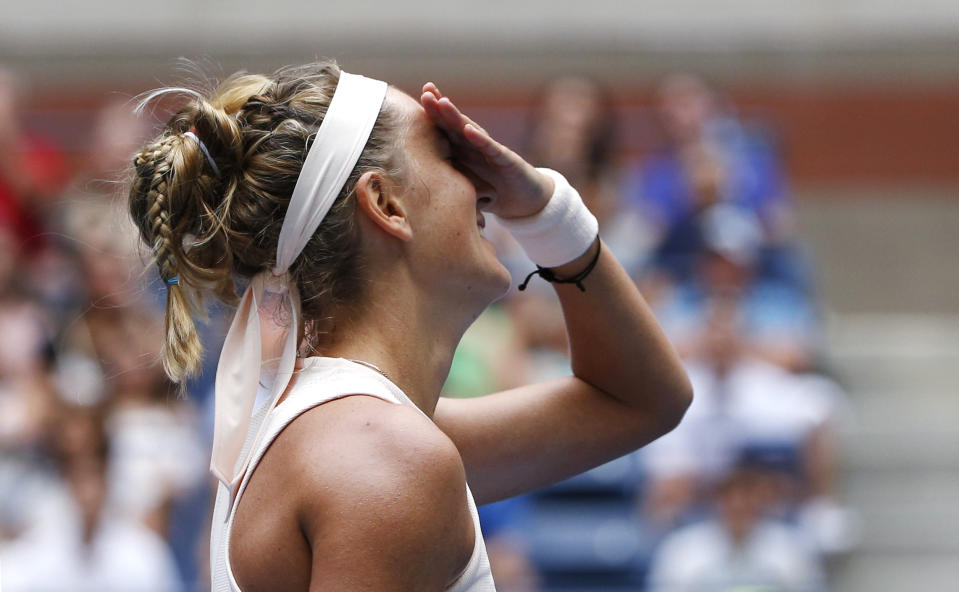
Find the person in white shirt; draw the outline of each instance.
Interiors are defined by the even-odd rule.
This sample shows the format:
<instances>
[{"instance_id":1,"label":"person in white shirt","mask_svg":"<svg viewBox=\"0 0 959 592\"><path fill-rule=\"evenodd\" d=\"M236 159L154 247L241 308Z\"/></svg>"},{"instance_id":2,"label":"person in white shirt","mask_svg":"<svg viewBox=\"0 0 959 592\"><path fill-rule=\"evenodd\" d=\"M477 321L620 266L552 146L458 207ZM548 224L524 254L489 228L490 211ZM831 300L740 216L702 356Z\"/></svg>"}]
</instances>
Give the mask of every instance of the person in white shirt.
<instances>
[{"instance_id":1,"label":"person in white shirt","mask_svg":"<svg viewBox=\"0 0 959 592\"><path fill-rule=\"evenodd\" d=\"M4 567L0 587L5 592L50 592L62 590L77 592L178 592L182 589L178 571L170 548L162 538L144 525L117 512L108 504L107 453L105 448L98 452L90 451L61 458L66 494L62 508L55 508L56 524L46 522L36 525L0 549L0 562Z\"/></svg>"},{"instance_id":2,"label":"person in white shirt","mask_svg":"<svg viewBox=\"0 0 959 592\"><path fill-rule=\"evenodd\" d=\"M823 589L823 576L815 554L795 529L765 518L761 477L757 471L746 466L739 466L728 474L719 485L714 518L685 527L666 537L653 557L648 578L648 591L653 592L726 592L732 590L755 590L785 592L815 592Z\"/></svg>"}]
</instances>

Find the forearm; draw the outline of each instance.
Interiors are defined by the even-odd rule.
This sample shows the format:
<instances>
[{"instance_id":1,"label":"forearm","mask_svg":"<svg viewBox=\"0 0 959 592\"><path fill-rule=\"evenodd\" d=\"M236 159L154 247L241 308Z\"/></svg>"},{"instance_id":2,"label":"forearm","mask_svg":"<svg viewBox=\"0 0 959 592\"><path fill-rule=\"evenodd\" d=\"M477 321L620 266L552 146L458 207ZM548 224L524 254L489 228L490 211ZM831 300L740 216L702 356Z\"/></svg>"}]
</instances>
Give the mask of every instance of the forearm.
<instances>
[{"instance_id":1,"label":"forearm","mask_svg":"<svg viewBox=\"0 0 959 592\"><path fill-rule=\"evenodd\" d=\"M652 414L670 428L678 422L691 400L692 390L679 358L660 328L648 306L628 274L604 245L594 269L582 282L585 292L573 284L553 283L561 303L568 331L572 369L576 376L629 406ZM571 277L583 270L593 259L600 247L598 239L578 258L552 270L558 278Z\"/></svg>"}]
</instances>

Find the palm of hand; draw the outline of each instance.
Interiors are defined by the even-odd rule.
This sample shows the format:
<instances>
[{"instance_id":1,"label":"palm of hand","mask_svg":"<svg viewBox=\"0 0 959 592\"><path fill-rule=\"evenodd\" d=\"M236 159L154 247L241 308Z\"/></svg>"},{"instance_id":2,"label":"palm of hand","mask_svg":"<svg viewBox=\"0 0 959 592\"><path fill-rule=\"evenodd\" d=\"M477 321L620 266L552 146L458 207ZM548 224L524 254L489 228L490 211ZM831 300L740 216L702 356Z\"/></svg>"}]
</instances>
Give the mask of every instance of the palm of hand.
<instances>
[{"instance_id":1,"label":"palm of hand","mask_svg":"<svg viewBox=\"0 0 959 592\"><path fill-rule=\"evenodd\" d=\"M426 112L436 126L446 134L451 144L454 156L460 165L466 168L482 181L491 187L494 198L487 211L503 218L525 217L536 213L544 207L552 194L553 180L539 171L512 150L493 139L484 129L463 114L448 97L444 97L433 83L427 83L424 87L420 100Z\"/></svg>"}]
</instances>

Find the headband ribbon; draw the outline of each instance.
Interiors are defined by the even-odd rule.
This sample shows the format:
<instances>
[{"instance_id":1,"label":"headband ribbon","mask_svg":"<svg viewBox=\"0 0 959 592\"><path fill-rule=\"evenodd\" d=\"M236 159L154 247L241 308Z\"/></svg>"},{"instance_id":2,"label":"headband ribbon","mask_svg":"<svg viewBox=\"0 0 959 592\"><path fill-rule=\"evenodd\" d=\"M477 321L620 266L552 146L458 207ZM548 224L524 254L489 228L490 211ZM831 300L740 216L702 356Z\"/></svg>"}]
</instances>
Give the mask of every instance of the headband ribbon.
<instances>
[{"instance_id":1,"label":"headband ribbon","mask_svg":"<svg viewBox=\"0 0 959 592\"><path fill-rule=\"evenodd\" d=\"M250 462L251 455L263 434L266 421L261 424L250 448L244 449L265 361L273 362L280 351L267 405L272 409L288 385L293 372L298 345L298 330L301 317L300 296L296 284L290 281L288 270L316 231L348 179L367 142L386 95L387 83L340 71L337 88L307 156L294 188L278 239L276 263L272 270L264 270L253 277L242 297L223 346L216 373L214 435L211 472L234 493Z\"/></svg>"}]
</instances>

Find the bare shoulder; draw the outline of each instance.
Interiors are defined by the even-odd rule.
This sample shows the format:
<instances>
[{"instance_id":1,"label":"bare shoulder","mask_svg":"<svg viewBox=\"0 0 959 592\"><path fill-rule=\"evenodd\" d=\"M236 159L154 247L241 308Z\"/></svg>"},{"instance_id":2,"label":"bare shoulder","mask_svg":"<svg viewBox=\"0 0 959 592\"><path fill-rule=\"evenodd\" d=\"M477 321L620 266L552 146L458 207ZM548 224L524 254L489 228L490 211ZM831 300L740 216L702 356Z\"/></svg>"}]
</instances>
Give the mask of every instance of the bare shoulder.
<instances>
[{"instance_id":1,"label":"bare shoulder","mask_svg":"<svg viewBox=\"0 0 959 592\"><path fill-rule=\"evenodd\" d=\"M375 480L381 478L395 481L400 478L410 478L410 470L418 483L432 479L461 481L465 474L460 456L453 442L429 419L413 408L388 402L372 396L356 395L332 401L303 413L285 431L285 447L289 448L288 467L307 484L324 485L327 480L350 476L349 483L340 483L341 490L377 484Z\"/></svg>"},{"instance_id":2,"label":"bare shoulder","mask_svg":"<svg viewBox=\"0 0 959 592\"><path fill-rule=\"evenodd\" d=\"M465 470L456 446L434 423L414 409L368 396L350 396L318 406L297 418L277 441L285 460L300 527L311 547L314 578L310 590L343 589L443 589L465 566L473 550L474 532L466 499Z\"/></svg>"}]
</instances>

